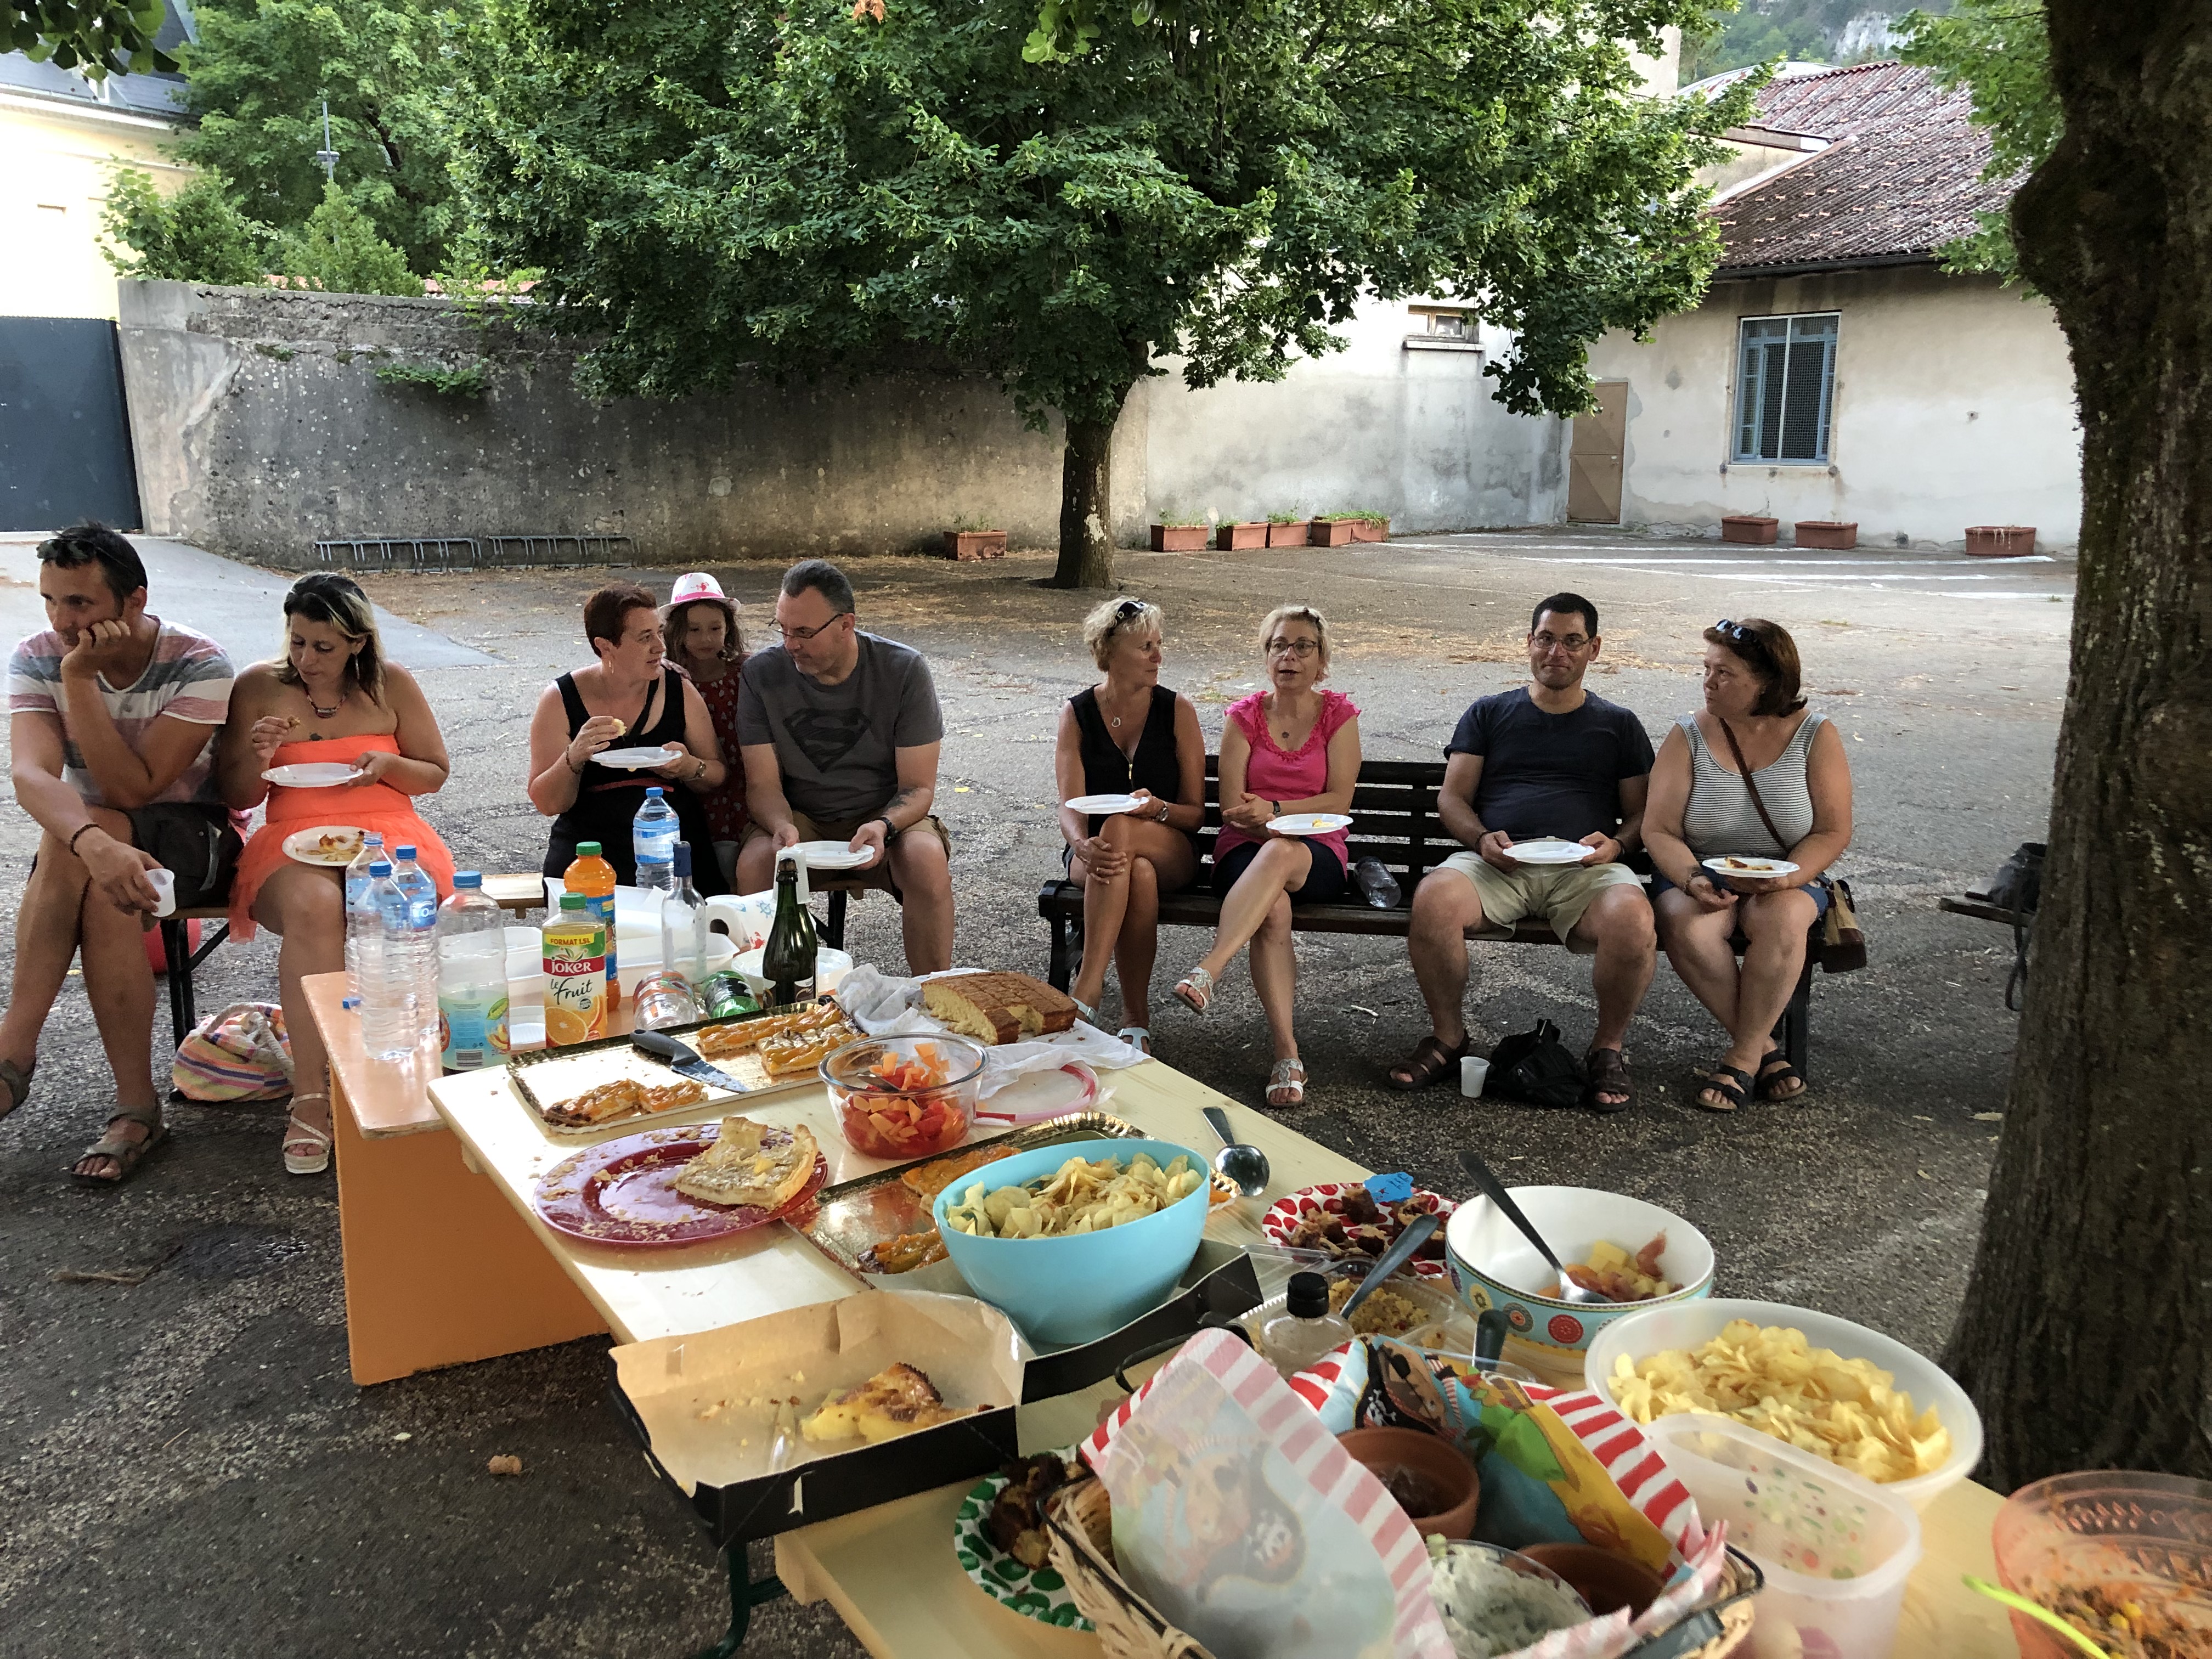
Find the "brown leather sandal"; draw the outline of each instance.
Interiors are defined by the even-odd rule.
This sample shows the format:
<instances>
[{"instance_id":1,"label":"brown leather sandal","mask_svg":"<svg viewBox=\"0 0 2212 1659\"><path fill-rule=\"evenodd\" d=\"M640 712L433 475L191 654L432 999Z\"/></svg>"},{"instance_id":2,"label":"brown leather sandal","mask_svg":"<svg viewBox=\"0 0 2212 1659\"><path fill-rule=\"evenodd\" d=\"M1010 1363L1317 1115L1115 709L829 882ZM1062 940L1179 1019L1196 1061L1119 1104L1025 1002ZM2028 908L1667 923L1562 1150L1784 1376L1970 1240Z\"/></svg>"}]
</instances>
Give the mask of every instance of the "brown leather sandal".
<instances>
[{"instance_id":1,"label":"brown leather sandal","mask_svg":"<svg viewBox=\"0 0 2212 1659\"><path fill-rule=\"evenodd\" d=\"M1611 1113L1626 1109L1634 1103L1634 1085L1621 1050L1609 1048L1590 1049L1585 1058L1586 1080L1580 1102L1584 1108L1601 1113ZM1607 1094L1621 1097L1610 1102L1601 1097Z\"/></svg>"},{"instance_id":2,"label":"brown leather sandal","mask_svg":"<svg viewBox=\"0 0 2212 1659\"><path fill-rule=\"evenodd\" d=\"M1409 1060L1389 1069L1385 1077L1391 1086L1401 1091L1412 1091L1431 1087L1457 1067L1459 1060L1474 1051L1472 1037L1464 1037L1456 1048L1449 1048L1432 1033L1421 1040Z\"/></svg>"},{"instance_id":3,"label":"brown leather sandal","mask_svg":"<svg viewBox=\"0 0 2212 1659\"><path fill-rule=\"evenodd\" d=\"M102 1139L80 1154L76 1164L97 1158L109 1158L117 1167L113 1175L80 1173L73 1163L64 1170L79 1185L106 1188L118 1188L130 1178L145 1158L169 1139L169 1130L160 1118L158 1107L119 1110L108 1119ZM125 1140L114 1135L115 1126L125 1121L137 1123L149 1132L142 1139Z\"/></svg>"}]
</instances>

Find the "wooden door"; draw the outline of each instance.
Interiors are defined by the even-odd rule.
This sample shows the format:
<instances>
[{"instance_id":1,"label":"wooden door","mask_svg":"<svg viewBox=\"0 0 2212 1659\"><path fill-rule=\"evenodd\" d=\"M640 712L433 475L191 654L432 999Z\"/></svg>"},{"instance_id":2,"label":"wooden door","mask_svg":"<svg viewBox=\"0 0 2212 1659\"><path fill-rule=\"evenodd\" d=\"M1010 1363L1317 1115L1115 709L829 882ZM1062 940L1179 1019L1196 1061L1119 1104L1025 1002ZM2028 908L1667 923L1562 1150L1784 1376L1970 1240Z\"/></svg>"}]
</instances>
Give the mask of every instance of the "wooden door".
<instances>
[{"instance_id":1,"label":"wooden door","mask_svg":"<svg viewBox=\"0 0 2212 1659\"><path fill-rule=\"evenodd\" d=\"M1627 384L1624 381L1598 381L1592 387L1601 406L1595 413L1575 417L1572 424L1567 517L1570 522L1619 523L1621 511Z\"/></svg>"}]
</instances>

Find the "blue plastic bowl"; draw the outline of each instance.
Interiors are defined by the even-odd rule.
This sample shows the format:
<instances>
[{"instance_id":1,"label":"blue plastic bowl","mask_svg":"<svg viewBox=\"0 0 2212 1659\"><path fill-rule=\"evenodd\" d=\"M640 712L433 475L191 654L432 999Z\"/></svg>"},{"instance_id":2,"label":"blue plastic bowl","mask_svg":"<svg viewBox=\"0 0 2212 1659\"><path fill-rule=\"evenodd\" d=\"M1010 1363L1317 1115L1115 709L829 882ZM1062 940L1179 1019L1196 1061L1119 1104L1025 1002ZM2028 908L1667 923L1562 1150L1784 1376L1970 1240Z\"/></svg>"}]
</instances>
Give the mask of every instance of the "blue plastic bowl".
<instances>
[{"instance_id":1,"label":"blue plastic bowl","mask_svg":"<svg viewBox=\"0 0 2212 1659\"><path fill-rule=\"evenodd\" d=\"M1211 1201L1206 1182L1161 1212L1104 1231L1055 1237L1011 1239L980 1237L951 1228L945 1222L945 1209L979 1182L989 1191L1048 1176L1071 1158L1128 1163L1143 1152L1164 1168L1182 1155L1203 1176L1207 1162L1188 1148L1162 1141L1136 1139L1103 1139L1050 1146L982 1166L938 1194L932 1213L953 1263L976 1297L1004 1310L1036 1346L1073 1346L1103 1337L1157 1306L1180 1279L1197 1250Z\"/></svg>"}]
</instances>

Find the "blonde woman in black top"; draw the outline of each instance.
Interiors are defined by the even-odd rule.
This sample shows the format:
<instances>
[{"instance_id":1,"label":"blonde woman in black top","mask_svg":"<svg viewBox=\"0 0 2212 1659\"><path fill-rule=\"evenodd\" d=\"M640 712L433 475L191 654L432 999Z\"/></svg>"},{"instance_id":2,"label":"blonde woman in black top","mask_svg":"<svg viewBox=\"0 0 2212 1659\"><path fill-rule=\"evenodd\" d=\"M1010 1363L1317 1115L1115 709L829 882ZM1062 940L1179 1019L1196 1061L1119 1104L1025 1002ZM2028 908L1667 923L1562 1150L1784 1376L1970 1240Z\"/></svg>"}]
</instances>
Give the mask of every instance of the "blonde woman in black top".
<instances>
[{"instance_id":1,"label":"blonde woman in black top","mask_svg":"<svg viewBox=\"0 0 2212 1659\"><path fill-rule=\"evenodd\" d=\"M1141 803L1133 811L1096 817L1060 809L1066 866L1085 890L1084 955L1070 989L1085 1018L1095 1024L1109 958L1118 969L1122 1003L1122 1038L1150 1054L1149 988L1156 953L1159 896L1189 884L1198 865L1193 836L1203 823L1205 743L1191 701L1159 685L1164 613L1157 605L1126 598L1100 605L1085 618L1083 635L1104 680L1070 699L1061 710L1056 739L1055 780L1060 800L1103 793L1132 794Z\"/></svg>"}]
</instances>

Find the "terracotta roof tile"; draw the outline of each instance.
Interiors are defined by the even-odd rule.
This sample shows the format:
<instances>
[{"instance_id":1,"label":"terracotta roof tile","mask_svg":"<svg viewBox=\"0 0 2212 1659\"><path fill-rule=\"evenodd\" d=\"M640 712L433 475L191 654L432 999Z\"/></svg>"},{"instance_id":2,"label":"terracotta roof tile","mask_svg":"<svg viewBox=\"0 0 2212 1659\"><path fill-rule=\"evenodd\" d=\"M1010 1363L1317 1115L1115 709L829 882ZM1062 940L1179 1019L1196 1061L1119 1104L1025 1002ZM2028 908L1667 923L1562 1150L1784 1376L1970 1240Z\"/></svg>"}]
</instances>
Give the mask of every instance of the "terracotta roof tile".
<instances>
[{"instance_id":1,"label":"terracotta roof tile","mask_svg":"<svg viewBox=\"0 0 2212 1659\"><path fill-rule=\"evenodd\" d=\"M1971 124L1968 93L1936 89L1923 69L1883 61L1778 81L1761 91L1756 125L1826 137L1828 147L1719 203L1713 208L1725 243L1718 276L1749 276L1774 268L1931 257L1938 247L1975 229L1977 212L2002 207L2011 186L1980 179L1990 154L1988 135Z\"/></svg>"}]
</instances>

